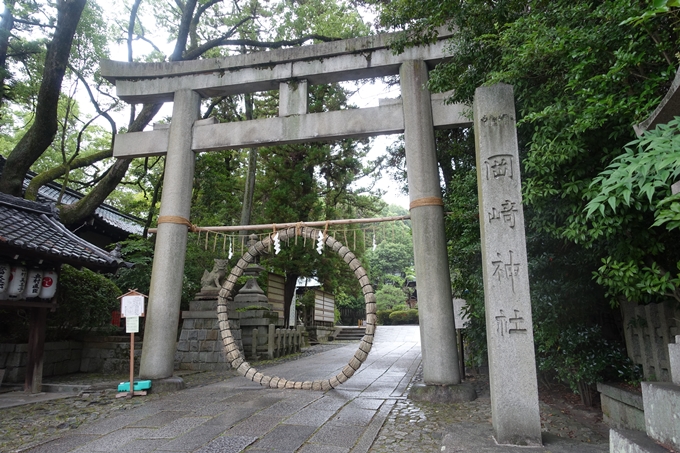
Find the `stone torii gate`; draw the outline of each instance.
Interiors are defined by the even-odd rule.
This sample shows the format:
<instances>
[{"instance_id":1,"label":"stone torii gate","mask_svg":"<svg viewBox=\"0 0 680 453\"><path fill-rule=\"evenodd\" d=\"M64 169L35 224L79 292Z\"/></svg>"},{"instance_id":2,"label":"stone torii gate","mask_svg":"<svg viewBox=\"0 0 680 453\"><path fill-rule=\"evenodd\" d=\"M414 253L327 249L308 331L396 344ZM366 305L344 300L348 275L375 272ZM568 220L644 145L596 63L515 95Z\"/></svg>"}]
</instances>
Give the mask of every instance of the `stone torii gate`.
<instances>
[{"instance_id":1,"label":"stone torii gate","mask_svg":"<svg viewBox=\"0 0 680 453\"><path fill-rule=\"evenodd\" d=\"M171 126L115 136L114 157L129 158L167 154L140 372L141 379L166 379L173 375L175 346L196 153L224 149L364 137L404 132L416 272L419 286L420 329L424 382L429 386L455 386L460 384L449 269L444 228L444 214L435 149L434 128L471 126L471 121L464 116L465 106L445 104L446 94L433 95L427 90L428 70L446 57L445 33L431 46L408 49L397 56L388 48L390 34L215 59L164 63L134 63L107 61L101 63L101 74L116 85L118 97L130 103L174 101ZM492 403L498 443L540 444L540 432L523 225L519 192L519 176L512 88L501 92L507 102L494 105L495 95L475 107L476 131L490 129L489 141L477 136L478 152L487 153L477 165L490 169L492 183L500 184L503 170L510 176L512 197L504 201L511 203L510 213L521 228L521 244L511 244L509 269L502 261L508 254L508 247L485 259L485 292L507 300L505 304L486 300L492 387ZM402 98L383 102L377 107L309 114L307 107L308 85L363 79L399 74ZM220 124L211 119L199 120L201 98L279 89L279 117ZM487 221L491 230L504 222L507 211ZM480 218L486 219L482 204L480 199ZM510 330L502 316L510 315ZM520 296L506 296L511 284L513 294ZM509 236L501 231L498 241ZM480 189L481 198L491 199ZM488 210L497 213L500 205Z\"/></svg>"}]
</instances>

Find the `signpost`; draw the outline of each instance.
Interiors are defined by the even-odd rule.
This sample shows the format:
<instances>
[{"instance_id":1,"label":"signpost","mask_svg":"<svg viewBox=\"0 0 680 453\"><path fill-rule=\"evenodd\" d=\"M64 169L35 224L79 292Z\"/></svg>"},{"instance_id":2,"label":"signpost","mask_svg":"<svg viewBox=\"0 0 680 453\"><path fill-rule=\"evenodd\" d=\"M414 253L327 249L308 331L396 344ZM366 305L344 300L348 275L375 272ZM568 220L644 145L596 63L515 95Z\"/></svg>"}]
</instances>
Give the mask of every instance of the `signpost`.
<instances>
[{"instance_id":1,"label":"signpost","mask_svg":"<svg viewBox=\"0 0 680 453\"><path fill-rule=\"evenodd\" d=\"M130 333L131 337L130 354L130 376L128 393L119 393L116 397L124 397L131 398L134 396L144 396L148 393L144 390L135 391L134 386L134 355L135 333L139 333L139 323L140 317L144 317L145 313L145 299L147 296L134 290L130 290L129 292L119 297L121 301L121 318L126 318L126 333Z\"/></svg>"}]
</instances>

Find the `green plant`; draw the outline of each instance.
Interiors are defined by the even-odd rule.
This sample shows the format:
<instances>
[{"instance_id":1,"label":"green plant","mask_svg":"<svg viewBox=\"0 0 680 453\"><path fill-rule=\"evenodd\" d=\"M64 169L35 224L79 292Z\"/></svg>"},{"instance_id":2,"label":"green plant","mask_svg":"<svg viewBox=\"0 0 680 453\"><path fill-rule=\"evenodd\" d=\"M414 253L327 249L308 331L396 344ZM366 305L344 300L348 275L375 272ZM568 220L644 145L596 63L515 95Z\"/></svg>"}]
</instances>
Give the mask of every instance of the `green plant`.
<instances>
[{"instance_id":1,"label":"green plant","mask_svg":"<svg viewBox=\"0 0 680 453\"><path fill-rule=\"evenodd\" d=\"M624 350L617 345L603 337L599 326L586 327L577 325L568 327L562 331L556 343L550 348L543 351L537 358L538 366L541 371L554 372L559 379L581 396L582 402L586 405L591 405L591 388L596 382L613 380L628 381L635 372L635 367L627 356Z\"/></svg>"},{"instance_id":2,"label":"green plant","mask_svg":"<svg viewBox=\"0 0 680 453\"><path fill-rule=\"evenodd\" d=\"M395 286L385 284L375 293L376 297L378 310L394 309L394 307L404 303L406 296L403 290Z\"/></svg>"},{"instance_id":3,"label":"green plant","mask_svg":"<svg viewBox=\"0 0 680 453\"><path fill-rule=\"evenodd\" d=\"M676 117L666 124L660 124L653 130L647 131L639 138L627 144L624 153L613 159L611 164L594 179L591 186L599 191L587 206L587 213L589 217L597 211L604 218L609 208L614 215L621 206L632 207L639 211L652 211L656 219L652 226L665 226L669 231L680 227L680 194L671 195L670 185L680 178L680 117Z\"/></svg>"},{"instance_id":4,"label":"green plant","mask_svg":"<svg viewBox=\"0 0 680 453\"><path fill-rule=\"evenodd\" d=\"M418 309L410 309L408 310L395 310L390 313L389 318L392 324L398 325L401 324L418 324Z\"/></svg>"},{"instance_id":5,"label":"green plant","mask_svg":"<svg viewBox=\"0 0 680 453\"><path fill-rule=\"evenodd\" d=\"M392 320L390 318L391 313L392 315L392 310L379 310L376 312L377 320L378 324L383 325L390 325L392 324Z\"/></svg>"},{"instance_id":6,"label":"green plant","mask_svg":"<svg viewBox=\"0 0 680 453\"><path fill-rule=\"evenodd\" d=\"M53 316L48 316L48 336L51 341L72 338L96 329L104 329L104 334L116 328L110 324L112 311L119 309L120 305L118 298L121 294L120 289L106 277L86 269L78 270L68 265L63 265L60 272L57 295L59 307Z\"/></svg>"}]
</instances>

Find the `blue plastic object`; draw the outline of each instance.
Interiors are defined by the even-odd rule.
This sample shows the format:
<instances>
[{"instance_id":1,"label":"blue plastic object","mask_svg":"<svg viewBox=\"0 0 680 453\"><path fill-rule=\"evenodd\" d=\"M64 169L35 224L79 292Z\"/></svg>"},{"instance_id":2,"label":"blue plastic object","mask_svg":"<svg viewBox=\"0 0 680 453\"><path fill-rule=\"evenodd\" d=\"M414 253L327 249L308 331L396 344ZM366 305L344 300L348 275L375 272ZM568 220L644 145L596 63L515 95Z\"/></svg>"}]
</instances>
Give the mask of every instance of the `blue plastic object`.
<instances>
[{"instance_id":1,"label":"blue plastic object","mask_svg":"<svg viewBox=\"0 0 680 453\"><path fill-rule=\"evenodd\" d=\"M151 380L139 380L134 382L134 391L138 391L147 390L151 388ZM123 382L118 385L118 392L129 392L130 382Z\"/></svg>"}]
</instances>

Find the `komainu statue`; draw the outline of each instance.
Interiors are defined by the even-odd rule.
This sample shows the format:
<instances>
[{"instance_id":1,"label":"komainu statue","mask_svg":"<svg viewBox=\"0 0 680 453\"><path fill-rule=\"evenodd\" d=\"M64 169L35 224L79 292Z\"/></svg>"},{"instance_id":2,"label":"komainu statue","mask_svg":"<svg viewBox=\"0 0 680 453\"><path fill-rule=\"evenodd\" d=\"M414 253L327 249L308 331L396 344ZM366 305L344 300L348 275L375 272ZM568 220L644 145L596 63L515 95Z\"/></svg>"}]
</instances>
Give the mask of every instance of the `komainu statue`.
<instances>
[{"instance_id":1,"label":"komainu statue","mask_svg":"<svg viewBox=\"0 0 680 453\"><path fill-rule=\"evenodd\" d=\"M213 270L209 272L205 270L201 279L202 290L212 290L216 289L221 288L223 282L227 274L226 267L229 261L225 259L214 259L214 265Z\"/></svg>"}]
</instances>

